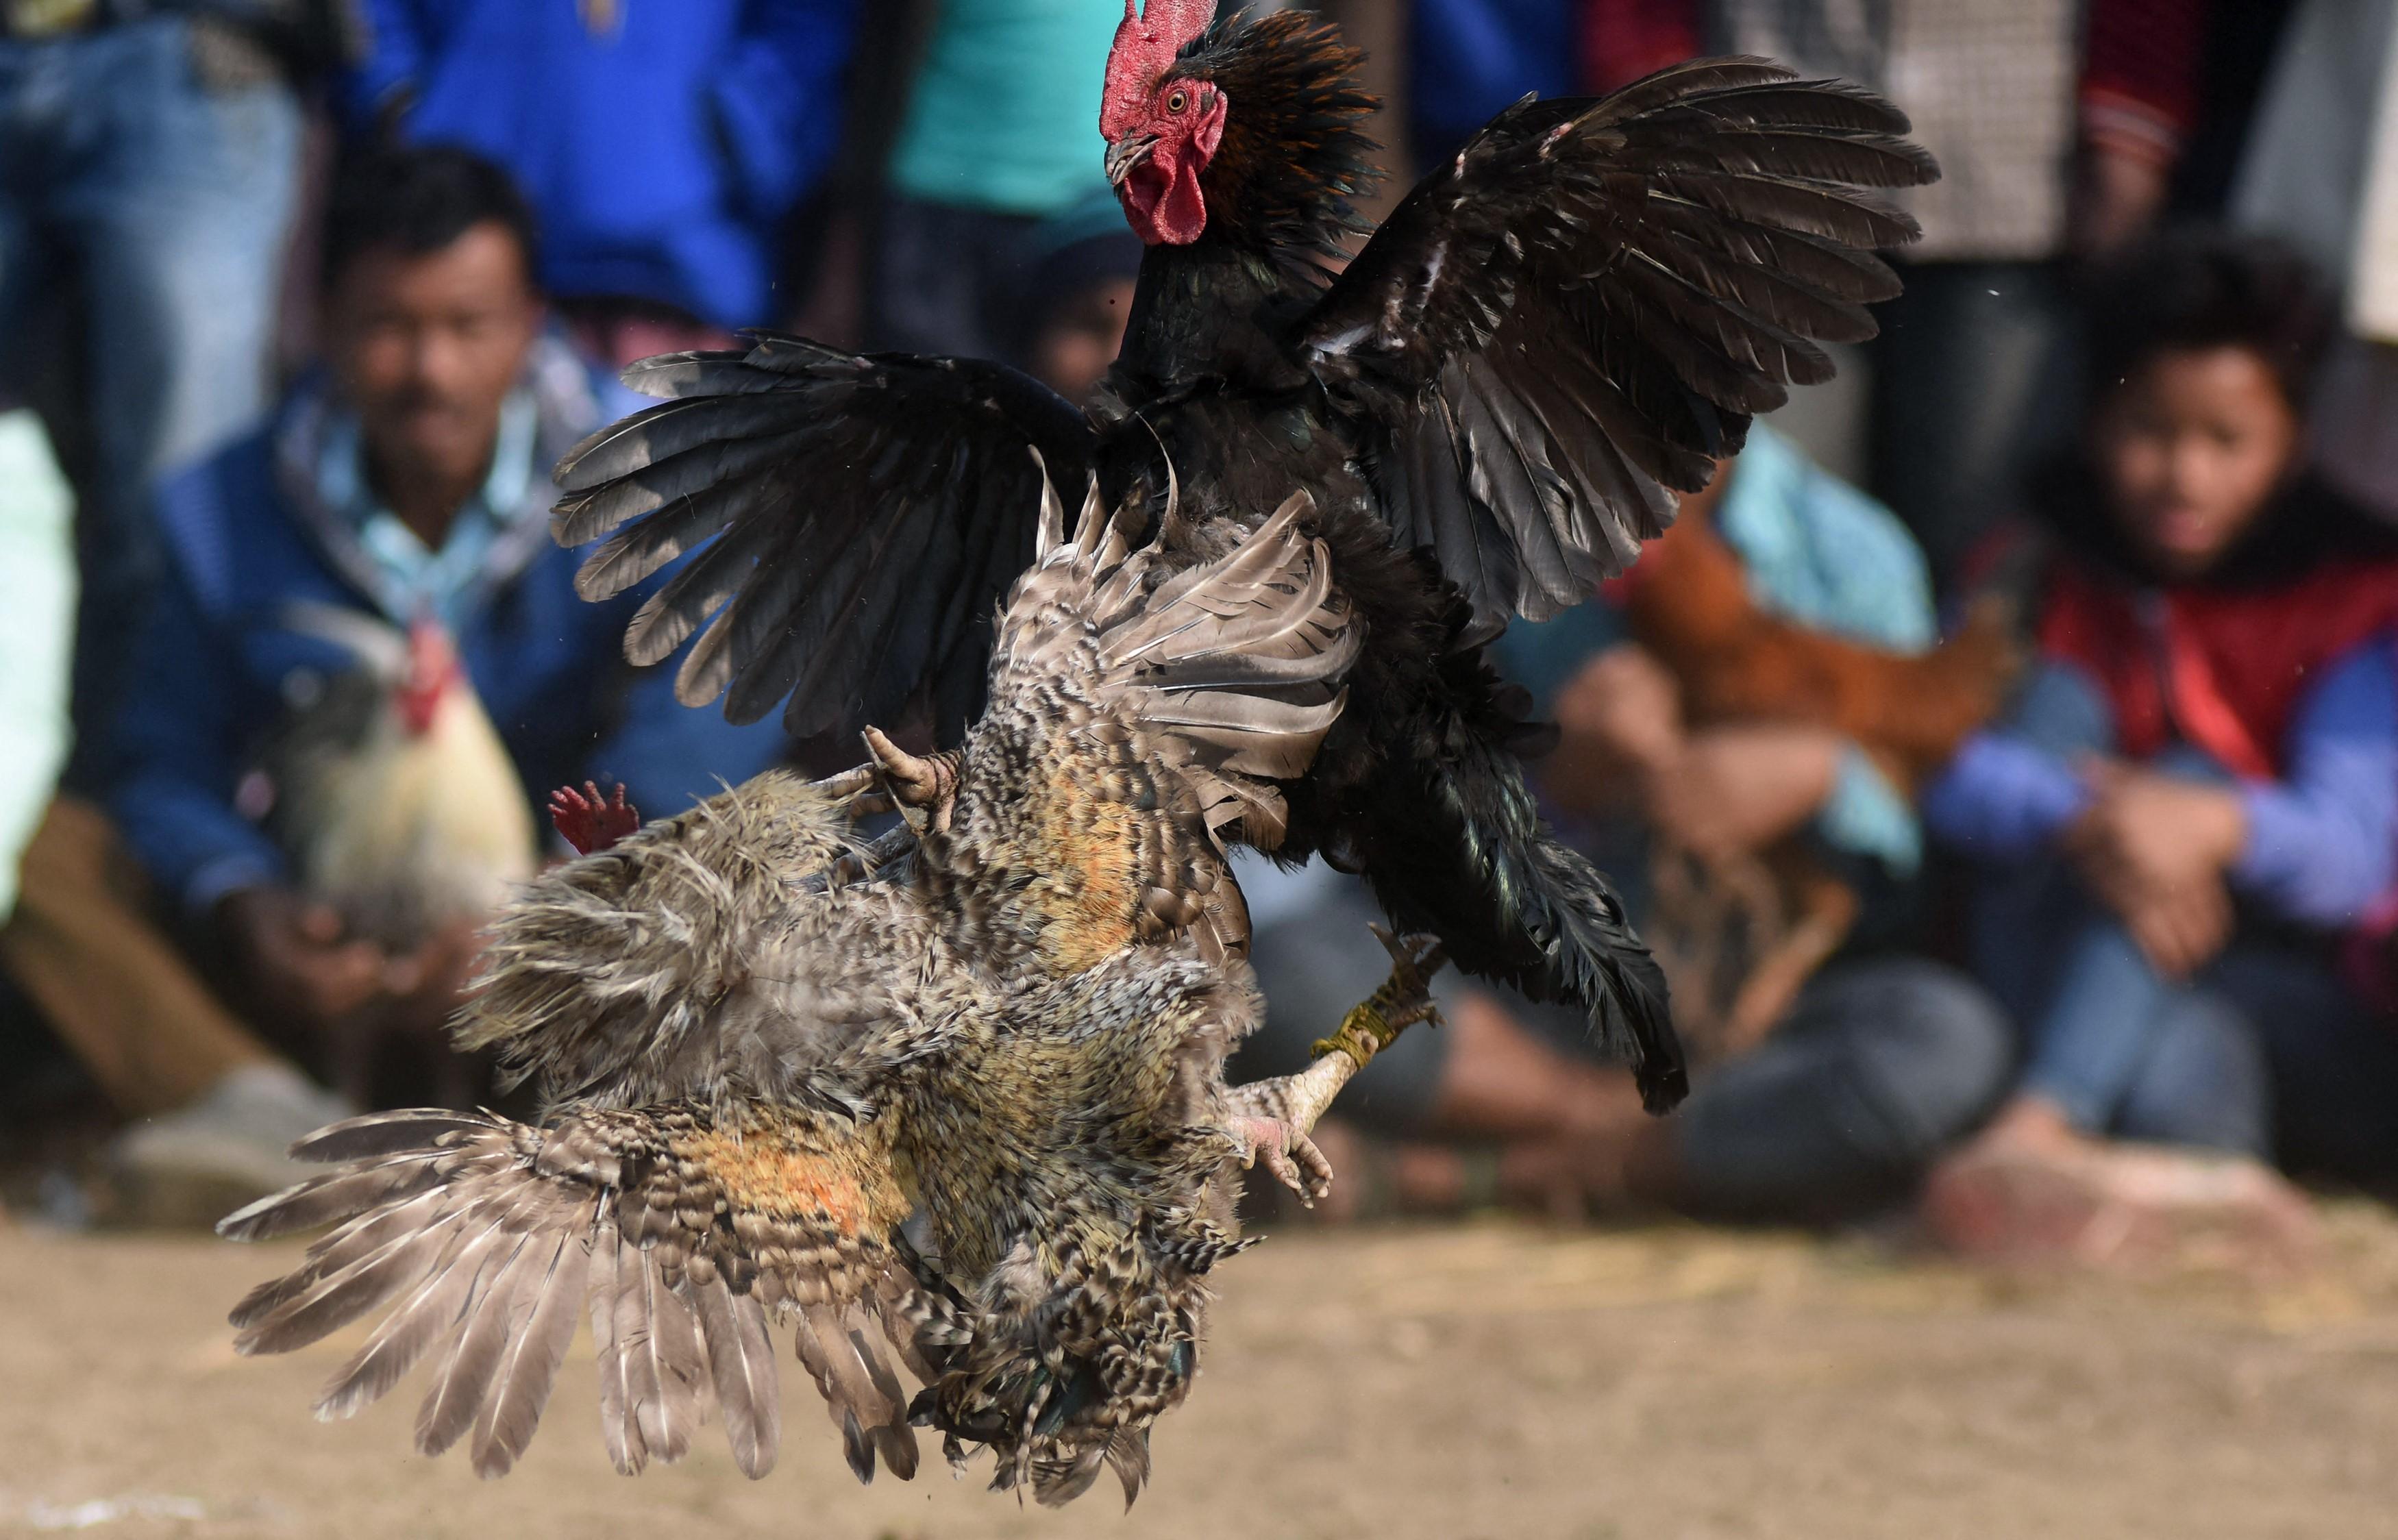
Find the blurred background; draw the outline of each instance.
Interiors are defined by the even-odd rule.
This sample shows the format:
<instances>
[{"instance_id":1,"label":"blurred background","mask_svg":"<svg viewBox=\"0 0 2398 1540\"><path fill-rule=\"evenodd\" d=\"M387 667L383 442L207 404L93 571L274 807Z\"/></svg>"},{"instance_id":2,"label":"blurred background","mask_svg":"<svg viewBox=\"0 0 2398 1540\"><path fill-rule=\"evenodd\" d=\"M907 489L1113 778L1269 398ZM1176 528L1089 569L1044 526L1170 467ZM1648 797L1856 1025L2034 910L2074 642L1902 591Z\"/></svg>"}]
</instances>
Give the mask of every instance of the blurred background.
<instances>
[{"instance_id":1,"label":"blurred background","mask_svg":"<svg viewBox=\"0 0 2398 1540\"><path fill-rule=\"evenodd\" d=\"M1943 165L1879 335L1759 426L1628 577L1497 649L1560 735L1535 772L1551 817L1618 879L1671 976L1698 1090L1664 1120L1556 1013L1449 981L1445 1023L1379 1057L1321 1136L1340 1181L1312 1212L1252 1197L1280 1242L1240 1265L1208 1376L1133 1527L1188 1533L1237 1491L1268 1534L2297 1534L2398 1533L2398 3L2365 0L1344 0L1317 7L1369 51L1390 202L1519 95L1591 95L1699 53L1760 53L1891 96ZM1096 111L1117 0L0 0L0 1533L627 1532L694 1514L864 1535L1030 1533L1057 1524L955 1491L858 1493L829 1457L741 1490L718 1454L596 1495L597 1443L564 1417L503 1490L405 1454L391 1427L302 1428L289 1359L235 1370L216 1318L273 1261L204 1238L215 1216L295 1178L284 1146L320 1123L379 1105L495 1104L489 1069L441 1040L492 905L564 848L541 810L556 787L619 784L653 818L779 761L838 770L855 752L682 708L617 645L641 591L586 606L548 535L549 464L637 403L613 379L631 359L779 328L842 347L1002 357L1079 401L1114 357L1142 256L1100 173ZM1235 1077L1281 1073L1381 974L1367 896L1334 872L1245 867L1270 1016Z\"/></svg>"}]
</instances>

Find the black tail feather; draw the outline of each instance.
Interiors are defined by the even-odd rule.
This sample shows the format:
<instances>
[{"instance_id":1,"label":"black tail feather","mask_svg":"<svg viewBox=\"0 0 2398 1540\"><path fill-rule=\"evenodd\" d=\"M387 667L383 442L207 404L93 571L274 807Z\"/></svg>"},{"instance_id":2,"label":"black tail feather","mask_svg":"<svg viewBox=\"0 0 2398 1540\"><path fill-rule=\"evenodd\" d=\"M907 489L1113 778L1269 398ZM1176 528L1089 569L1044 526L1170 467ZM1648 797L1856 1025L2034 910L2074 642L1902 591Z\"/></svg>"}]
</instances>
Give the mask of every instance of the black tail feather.
<instances>
[{"instance_id":1,"label":"black tail feather","mask_svg":"<svg viewBox=\"0 0 2398 1540\"><path fill-rule=\"evenodd\" d=\"M1597 1041L1631 1066L1649 1111L1664 1114L1688 1095L1689 1084L1683 1051L1672 1025L1665 978L1601 873L1543 827L1515 754L1459 723L1460 730L1439 735L1436 755L1387 759L1373 789L1369 850L1334 851L1367 873L1380 900L1402 927L1438 934L1461 971L1516 988L1536 1002L1570 1004L1585 1011Z\"/></svg>"},{"instance_id":2,"label":"black tail feather","mask_svg":"<svg viewBox=\"0 0 2398 1540\"><path fill-rule=\"evenodd\" d=\"M1542 831L1527 853L1533 900L1523 907L1533 938L1548 937L1546 991L1521 984L1534 998L1569 1001L1585 1007L1603 1043L1628 1047L1628 1057L1649 1112L1663 1114L1680 1103L1690 1091L1684 1054L1671 1020L1667 984L1662 970L1630 924L1619 897L1590 862Z\"/></svg>"}]
</instances>

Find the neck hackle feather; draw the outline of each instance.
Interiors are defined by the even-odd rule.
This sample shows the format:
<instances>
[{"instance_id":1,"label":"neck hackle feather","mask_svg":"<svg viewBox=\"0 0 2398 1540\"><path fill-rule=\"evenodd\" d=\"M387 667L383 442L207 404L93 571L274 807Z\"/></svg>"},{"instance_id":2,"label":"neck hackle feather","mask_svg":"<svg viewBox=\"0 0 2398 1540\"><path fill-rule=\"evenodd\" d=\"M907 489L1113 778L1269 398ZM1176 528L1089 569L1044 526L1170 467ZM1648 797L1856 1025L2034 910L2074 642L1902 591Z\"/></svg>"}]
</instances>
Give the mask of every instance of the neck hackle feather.
<instances>
[{"instance_id":1,"label":"neck hackle feather","mask_svg":"<svg viewBox=\"0 0 2398 1540\"><path fill-rule=\"evenodd\" d=\"M1351 237L1371 230L1353 206L1381 181L1375 159L1380 145L1362 127L1381 102L1356 84L1364 55L1342 41L1337 30L1300 12L1287 11L1253 18L1242 14L1216 23L1192 44L1175 65L1174 75L1213 82L1231 102L1222 142L1201 177L1211 234L1241 245L1289 254L1346 258Z\"/></svg>"}]
</instances>

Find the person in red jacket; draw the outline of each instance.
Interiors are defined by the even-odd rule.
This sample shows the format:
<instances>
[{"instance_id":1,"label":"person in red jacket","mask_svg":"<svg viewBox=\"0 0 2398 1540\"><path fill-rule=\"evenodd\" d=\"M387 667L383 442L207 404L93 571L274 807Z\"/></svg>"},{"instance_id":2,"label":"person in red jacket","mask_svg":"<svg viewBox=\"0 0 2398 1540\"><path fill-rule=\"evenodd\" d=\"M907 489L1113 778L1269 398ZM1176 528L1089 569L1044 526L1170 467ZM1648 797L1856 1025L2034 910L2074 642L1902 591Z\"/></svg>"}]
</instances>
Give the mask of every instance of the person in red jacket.
<instances>
[{"instance_id":1,"label":"person in red jacket","mask_svg":"<svg viewBox=\"0 0 2398 1540\"><path fill-rule=\"evenodd\" d=\"M1928 826L1985 865L1979 968L2025 1028L2027 1062L2019 1092L1954 1176L1950 1212L1967 1241L2009 1247L2078 1241L2102 1211L2123 1217L2220 1197L2272 1225L2294 1206L2255 1163L2274 1157L2361 1184L2398 1181L2398 1038L2339 978L2337 941L2391 883L2398 849L2398 536L2304 473L2299 422L2330 317L2311 274L2285 248L2239 236L2198 235L2160 242L2098 287L2087 335L2097 392L2081 455L2042 489L2033 599L2038 663L2008 721L1969 742L1925 799ZM2118 1157L2107 1137L2227 1152L2249 1163Z\"/></svg>"}]
</instances>

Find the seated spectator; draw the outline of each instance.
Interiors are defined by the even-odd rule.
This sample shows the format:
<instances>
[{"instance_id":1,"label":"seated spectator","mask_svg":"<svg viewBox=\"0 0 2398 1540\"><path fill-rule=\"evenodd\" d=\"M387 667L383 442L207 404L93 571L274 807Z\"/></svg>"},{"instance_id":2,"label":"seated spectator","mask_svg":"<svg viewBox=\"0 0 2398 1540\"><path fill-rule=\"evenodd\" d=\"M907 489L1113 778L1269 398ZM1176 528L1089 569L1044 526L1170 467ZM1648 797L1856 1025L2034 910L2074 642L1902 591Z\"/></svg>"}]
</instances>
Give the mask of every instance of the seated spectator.
<instances>
[{"instance_id":1,"label":"seated spectator","mask_svg":"<svg viewBox=\"0 0 2398 1540\"><path fill-rule=\"evenodd\" d=\"M430 1030L447 1015L471 957L455 923L408 951L327 900L325 842L370 850L446 839L451 860L481 859L466 842L530 838L530 795L592 777L624 781L643 810L663 815L773 762L780 736L676 705L665 672L629 681L618 648L631 602L586 605L573 587L579 557L550 542L548 466L619 408L543 325L530 217L503 170L463 150L392 151L352 167L333 194L323 239L325 370L303 382L263 429L167 482L157 506L169 570L157 603L137 618L135 686L117 727L123 769L107 808L159 897L195 933L199 956L262 1035L313 1069L330 1068L361 1021ZM296 715L358 709L344 685L385 636L419 667L380 708L420 716L413 734L325 723L324 733L418 759L375 795L319 799L334 810L277 841L246 780L256 750ZM132 1153L164 1165L240 1145L275 1149L322 1114L286 1082L278 1112L225 1073L228 1052L185 1055L121 1039L171 1028L129 1012L68 1028L87 1060L177 1060L182 1080L148 1091L153 1106L180 1108L139 1133ZM474 758L494 733L502 755Z\"/></svg>"},{"instance_id":2,"label":"seated spectator","mask_svg":"<svg viewBox=\"0 0 2398 1540\"><path fill-rule=\"evenodd\" d=\"M1703 1061L1693 1096L1673 1118L1646 1118L1627 1075L1596 1062L1581 1018L1445 983L1450 1030L1410 1035L1370 1065L1353 1094L1366 1126L1408 1141L1380 1177L1402 1207L1502 1199L1570 1212L1638 1203L1710 1216L1780 1221L1849 1222L1903 1203L1931 1163L1974 1130L2005 1089L2007 1033L1993 1005L1964 977L1900 951L1920 842L1905 794L1911 760L1875 724L1938 704L1950 742L1976 725L1946 698L1993 700L2001 662L1986 649L1936 649L1923 560L1889 512L1819 471L1762 425L1705 495L1685 500L1681 524L1644 559L1628 614L1641 643L1609 639L1623 623L1598 605L1511 634L1502 645L1513 674L1556 694L1561 742L1542 783L1624 889L1636 920L1661 944L1674 940L1644 876L1652 851L1683 850L1718 866L1793 850L1861 901L1792 977L1753 1035L1713 1039L1688 970L1673 967L1677 1018ZM1269 997L1265 1074L1304 1051L1281 1035L1320 1019L1374 970L1365 893L1312 873L1252 884L1256 962ZM1723 591L1697 542L1727 546L1745 580ZM1852 678L1830 691L1758 688L1759 682ZM1729 705L1743 687L1779 703ZM1325 882L1292 901L1287 882Z\"/></svg>"},{"instance_id":3,"label":"seated spectator","mask_svg":"<svg viewBox=\"0 0 2398 1540\"><path fill-rule=\"evenodd\" d=\"M540 278L593 353L613 364L676 348L727 345L730 328L777 324L797 297L777 293L779 240L792 210L818 185L833 160L842 114L841 84L857 9L855 0L680 0L665 5L609 0L526 6L521 0L364 0L370 51L348 79L347 102L360 132L474 147L513 171L540 219L544 236Z\"/></svg>"},{"instance_id":4,"label":"seated spectator","mask_svg":"<svg viewBox=\"0 0 2398 1540\"><path fill-rule=\"evenodd\" d=\"M2261 241L2198 234L2162 243L2129 262L2095 294L2087 337L2098 393L2078 457L2040 489L2032 540L2009 563L2030 569L2039 663L2005 721L1966 746L1925 802L1932 828L1983 864L1977 965L2024 1026L2028 1064L2015 1095L1974 1152L1945 1178L1947 1220L1966 1243L2001 1250L2073 1249L2131 1219L2214 1216L2293 1237L2304 1226L2296 1197L2256 1168L2112 1152L2105 1138L2191 1146L2386 1185L2398 1172L2398 1040L2334 971L2334 940L2390 885L2398 830L2398 676L2389 629L2398 609L2398 541L2300 469L2302 407L2329 321L2320 292L2299 260Z\"/></svg>"}]
</instances>

